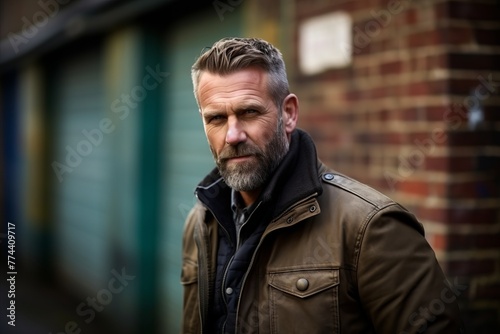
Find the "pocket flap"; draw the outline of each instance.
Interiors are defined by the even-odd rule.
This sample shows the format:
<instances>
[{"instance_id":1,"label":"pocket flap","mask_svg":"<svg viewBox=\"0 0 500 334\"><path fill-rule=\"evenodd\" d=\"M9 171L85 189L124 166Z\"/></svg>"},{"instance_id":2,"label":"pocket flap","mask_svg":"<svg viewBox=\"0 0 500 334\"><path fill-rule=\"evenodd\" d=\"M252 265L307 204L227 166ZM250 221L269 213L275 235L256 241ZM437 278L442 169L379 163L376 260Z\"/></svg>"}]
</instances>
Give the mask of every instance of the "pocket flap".
<instances>
[{"instance_id":1,"label":"pocket flap","mask_svg":"<svg viewBox=\"0 0 500 334\"><path fill-rule=\"evenodd\" d=\"M313 295L317 293L335 286L339 284L339 277L338 270L334 269L317 269L315 270L302 270L282 272L275 272L269 273L269 285L281 291L295 296L301 298L305 298Z\"/></svg>"}]
</instances>

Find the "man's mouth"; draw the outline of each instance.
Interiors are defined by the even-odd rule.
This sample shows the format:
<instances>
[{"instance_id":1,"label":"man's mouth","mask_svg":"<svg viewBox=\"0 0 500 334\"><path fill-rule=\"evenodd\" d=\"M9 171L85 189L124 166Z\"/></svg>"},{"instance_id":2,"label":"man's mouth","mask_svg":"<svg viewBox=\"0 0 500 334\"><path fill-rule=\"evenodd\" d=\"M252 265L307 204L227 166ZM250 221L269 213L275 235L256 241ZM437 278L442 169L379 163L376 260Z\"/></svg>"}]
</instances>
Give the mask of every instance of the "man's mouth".
<instances>
[{"instance_id":1,"label":"man's mouth","mask_svg":"<svg viewBox=\"0 0 500 334\"><path fill-rule=\"evenodd\" d=\"M250 155L245 155L241 156L238 156L225 159L226 161L237 162L243 162L248 160L252 158L254 156Z\"/></svg>"}]
</instances>

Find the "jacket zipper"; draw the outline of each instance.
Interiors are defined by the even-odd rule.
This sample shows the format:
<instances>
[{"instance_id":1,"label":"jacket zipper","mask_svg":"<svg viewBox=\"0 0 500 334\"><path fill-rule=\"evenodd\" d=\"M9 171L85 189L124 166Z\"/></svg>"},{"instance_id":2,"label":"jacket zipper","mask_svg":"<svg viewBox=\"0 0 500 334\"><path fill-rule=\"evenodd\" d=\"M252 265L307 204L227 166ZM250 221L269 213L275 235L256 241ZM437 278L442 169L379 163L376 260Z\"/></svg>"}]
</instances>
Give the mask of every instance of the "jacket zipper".
<instances>
[{"instance_id":1,"label":"jacket zipper","mask_svg":"<svg viewBox=\"0 0 500 334\"><path fill-rule=\"evenodd\" d=\"M241 226L238 230L237 237L236 251L239 249L240 245L240 233L243 228L248 222L260 206L262 202L259 202L257 206L254 209L250 215Z\"/></svg>"},{"instance_id":2,"label":"jacket zipper","mask_svg":"<svg viewBox=\"0 0 500 334\"><path fill-rule=\"evenodd\" d=\"M205 320L208 314L208 298L205 298L208 292L207 287L211 282L207 284L200 284L199 289L201 326L201 333L203 334L204 330ZM265 237L276 229L272 229L268 231L265 231L261 238L251 259L248 269L245 274L241 285L240 296L243 291L243 288L246 282L247 277L253 265L255 257ZM271 224L280 219L284 215L288 213L291 209L307 201L311 198L317 196L317 192L291 205L285 210L284 210L282 215L272 220L270 224ZM231 243L232 244L229 234L225 228L219 222L211 209L207 206L205 206L212 215L224 232ZM224 275L222 283L222 287L224 287L227 274L227 270L234 257L234 254L228 262ZM238 299L235 324L236 330L238 327L238 315L240 307L241 298ZM204 278L202 274L199 278L200 282L207 283L206 280L209 276L207 271ZM240 232L243 227L250 219L261 203L258 204L258 205L242 226ZM224 294L225 290L221 289L223 300L227 311L227 302ZM206 261L203 261L204 266L200 266L200 270L199 274L203 272L203 268L207 268ZM239 238L240 233L238 231L237 236L237 241L236 250L239 246L240 236ZM199 249L204 251L204 248L198 245ZM226 321L223 325L223 330L225 329ZM206 256L202 258L206 258L208 254L201 254ZM205 281L200 279L205 278ZM207 240L204 241L208 244ZM201 240L197 241L201 243Z\"/></svg>"},{"instance_id":3,"label":"jacket zipper","mask_svg":"<svg viewBox=\"0 0 500 334\"><path fill-rule=\"evenodd\" d=\"M246 272L245 273L241 286L240 292L240 296L242 295L247 278L250 271L253 265L256 256L260 247L264 240L270 233L274 231L285 227L277 227L279 228L274 228L264 232L252 256L250 263ZM285 210L283 212L280 216L272 220L269 225L270 225L279 220L283 216L287 214L291 209L300 205L306 202L310 199L317 196L317 193L314 193L306 198L295 203L291 205ZM238 300L236 314L235 329L238 330L238 322L241 299L240 297ZM295 222L295 224L309 217L304 218Z\"/></svg>"},{"instance_id":4,"label":"jacket zipper","mask_svg":"<svg viewBox=\"0 0 500 334\"><path fill-rule=\"evenodd\" d=\"M199 306L201 326L201 333L204 333L206 319L208 315L208 311L209 307L208 302L209 297L207 297L209 288L208 285L213 284L213 282L210 282L209 269L207 263L207 259L210 254L206 254L205 249L202 244L202 240L199 239L204 238L205 245L209 244L209 241L205 239L207 239L206 233L203 233L203 235L196 238L197 244L198 247L202 253L199 260L199 276L198 280L200 281L198 294L200 302ZM230 243L233 244L226 229L219 222L213 212L209 207L205 205L206 208L211 214L222 229L226 235Z\"/></svg>"},{"instance_id":5,"label":"jacket zipper","mask_svg":"<svg viewBox=\"0 0 500 334\"><path fill-rule=\"evenodd\" d=\"M224 303L226 310L226 315L228 310L226 296L224 288L226 284L225 284L228 271L229 268L234 258L236 253L240 246L240 233L243 228L251 218L256 210L258 209L262 202L259 202L258 204L247 219L245 221L237 231L236 235L237 239L236 248L234 254L232 255L225 268L224 274L222 282L222 287L221 292ZM224 332L227 321L228 320L225 320L222 327ZM225 230L223 226L219 224L219 226L220 226ZM226 233L228 235L227 230Z\"/></svg>"}]
</instances>

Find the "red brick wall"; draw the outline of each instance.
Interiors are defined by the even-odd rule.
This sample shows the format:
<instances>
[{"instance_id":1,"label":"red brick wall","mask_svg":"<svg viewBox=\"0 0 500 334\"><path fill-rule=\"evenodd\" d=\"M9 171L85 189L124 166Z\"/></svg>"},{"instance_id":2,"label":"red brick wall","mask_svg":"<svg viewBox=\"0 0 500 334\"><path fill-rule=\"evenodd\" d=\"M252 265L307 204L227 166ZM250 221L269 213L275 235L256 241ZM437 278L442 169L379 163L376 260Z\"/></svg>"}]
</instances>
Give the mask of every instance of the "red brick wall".
<instances>
[{"instance_id":1,"label":"red brick wall","mask_svg":"<svg viewBox=\"0 0 500 334\"><path fill-rule=\"evenodd\" d=\"M334 168L373 186L402 203L419 217L425 227L428 239L450 280L464 283L467 287L460 298L468 327L476 332L491 332L492 328L500 328L500 198L500 12L496 1L380 0L313 1L295 0L295 53L293 57L292 88L300 98L301 112L299 126L310 132L318 144L320 158ZM351 15L353 23L353 61L348 67L328 70L317 75L305 75L299 71L298 47L300 23L309 18L333 11L346 11Z\"/></svg>"}]
</instances>

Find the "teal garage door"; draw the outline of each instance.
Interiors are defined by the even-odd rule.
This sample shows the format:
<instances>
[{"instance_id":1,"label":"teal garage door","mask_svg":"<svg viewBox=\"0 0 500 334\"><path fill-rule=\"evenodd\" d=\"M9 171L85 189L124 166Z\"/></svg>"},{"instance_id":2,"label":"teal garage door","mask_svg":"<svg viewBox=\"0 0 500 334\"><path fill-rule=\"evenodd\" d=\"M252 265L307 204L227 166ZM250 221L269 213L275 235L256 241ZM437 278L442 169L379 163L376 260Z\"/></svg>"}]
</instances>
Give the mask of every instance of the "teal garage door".
<instances>
[{"instance_id":1,"label":"teal garage door","mask_svg":"<svg viewBox=\"0 0 500 334\"><path fill-rule=\"evenodd\" d=\"M162 327L169 333L180 332L180 322L182 306L182 289L180 283L181 261L181 242L184 220L195 201L194 190L198 182L215 166L204 134L202 122L193 94L190 72L191 66L204 47L210 46L217 40L223 37L241 35L241 14L236 8L233 12L227 13L222 22L215 11L209 11L180 21L168 31L166 41L166 67L170 73L165 94L165 111L163 129L163 179L160 248L161 315Z\"/></svg>"},{"instance_id":2,"label":"teal garage door","mask_svg":"<svg viewBox=\"0 0 500 334\"><path fill-rule=\"evenodd\" d=\"M106 107L103 83L102 59L98 48L70 55L53 69L52 94L52 104L54 119L53 137L54 147L54 158L51 179L54 191L52 202L54 206L54 263L58 273L75 293L81 293L83 297L105 286L111 267L109 256L109 204L111 195L110 180L110 152L108 135L101 132L100 125L105 116Z\"/></svg>"}]
</instances>

